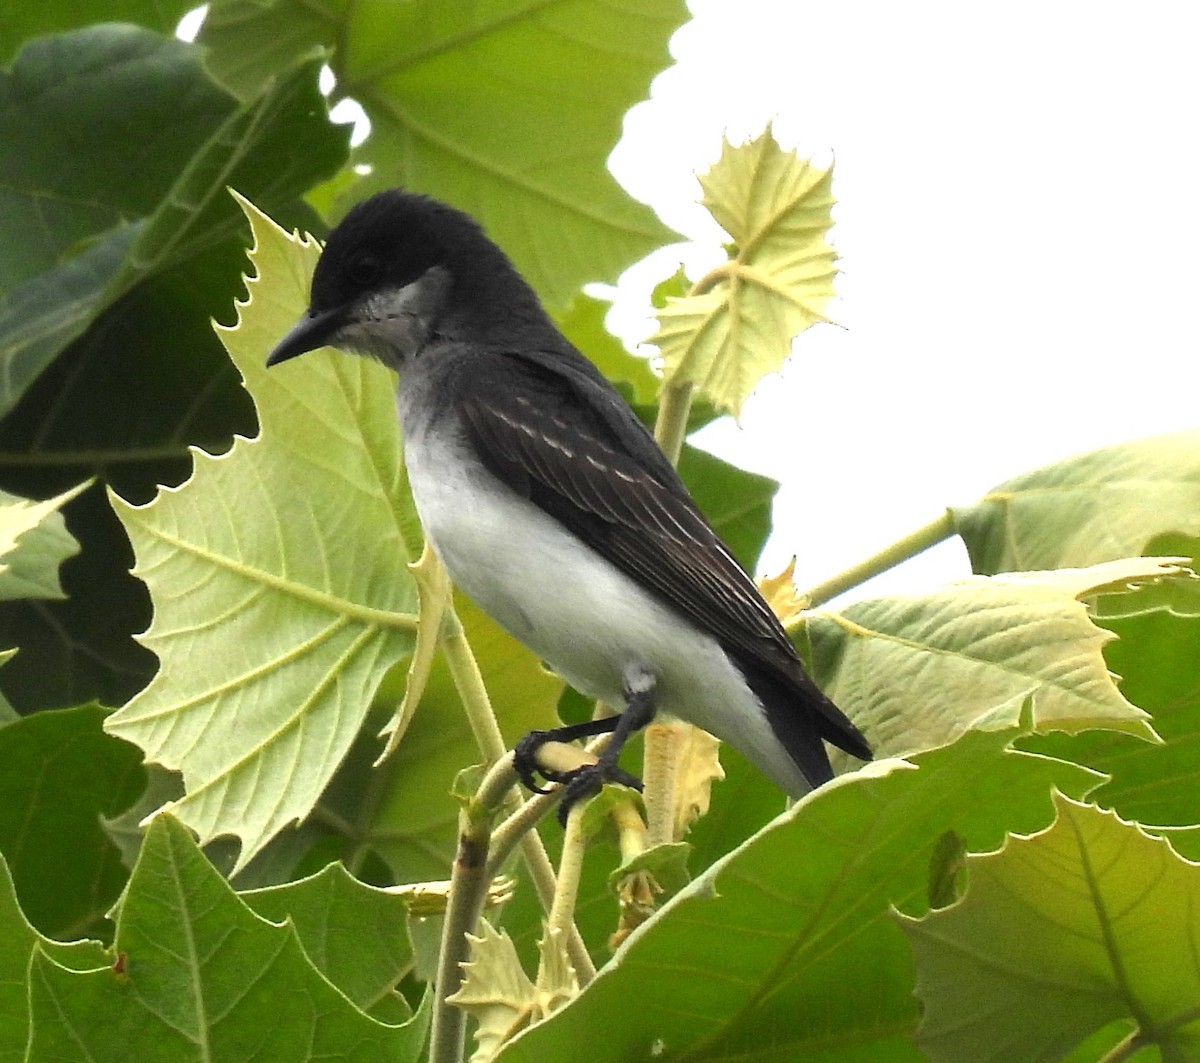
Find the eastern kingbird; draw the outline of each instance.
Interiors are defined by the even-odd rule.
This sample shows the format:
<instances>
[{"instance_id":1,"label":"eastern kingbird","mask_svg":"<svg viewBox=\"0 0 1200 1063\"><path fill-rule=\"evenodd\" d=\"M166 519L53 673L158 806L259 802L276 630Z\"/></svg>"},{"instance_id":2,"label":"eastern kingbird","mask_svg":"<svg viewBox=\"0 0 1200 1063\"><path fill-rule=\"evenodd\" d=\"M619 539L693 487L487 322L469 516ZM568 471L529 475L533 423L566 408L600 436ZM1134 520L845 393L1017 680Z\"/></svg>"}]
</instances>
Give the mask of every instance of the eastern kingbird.
<instances>
[{"instance_id":1,"label":"eastern kingbird","mask_svg":"<svg viewBox=\"0 0 1200 1063\"><path fill-rule=\"evenodd\" d=\"M410 486L425 532L455 583L502 626L587 696L626 706L621 715L533 734L518 746L518 769L533 789L534 754L541 743L612 731L612 738L597 764L563 775L536 768L545 778L565 783L564 808L612 780L641 785L616 765L624 741L661 711L694 723L735 747L792 796L799 795L833 778L823 739L864 760L872 755L862 734L808 677L787 634L750 579L712 529L652 436L602 374L559 331L509 259L468 215L424 196L391 189L356 205L331 233L313 275L309 310L269 354L270 366L325 345L372 357L399 372L398 405Z\"/></svg>"}]
</instances>

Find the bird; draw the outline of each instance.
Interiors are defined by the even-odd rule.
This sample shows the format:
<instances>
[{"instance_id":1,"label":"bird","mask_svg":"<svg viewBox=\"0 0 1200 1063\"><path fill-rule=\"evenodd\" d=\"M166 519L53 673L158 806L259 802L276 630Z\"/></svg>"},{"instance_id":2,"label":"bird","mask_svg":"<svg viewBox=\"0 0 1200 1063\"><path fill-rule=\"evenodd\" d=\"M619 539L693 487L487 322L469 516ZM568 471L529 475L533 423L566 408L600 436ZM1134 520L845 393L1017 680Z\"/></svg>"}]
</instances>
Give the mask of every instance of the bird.
<instances>
[{"instance_id":1,"label":"bird","mask_svg":"<svg viewBox=\"0 0 1200 1063\"><path fill-rule=\"evenodd\" d=\"M428 541L458 588L580 693L624 709L611 716L530 733L514 748L517 771L529 789L542 791L535 777L563 784L561 814L611 781L641 788L641 780L618 766L625 740L661 713L697 725L742 752L755 767L795 798L834 778L825 741L865 761L872 752L862 733L810 678L786 632L754 583L701 512L671 463L621 394L559 330L513 262L470 215L423 194L390 188L360 202L330 231L312 276L308 308L268 355L271 367L323 346L375 359L398 373L397 406L410 489ZM596 762L565 773L537 764L541 744L609 732L612 736Z\"/></svg>"}]
</instances>

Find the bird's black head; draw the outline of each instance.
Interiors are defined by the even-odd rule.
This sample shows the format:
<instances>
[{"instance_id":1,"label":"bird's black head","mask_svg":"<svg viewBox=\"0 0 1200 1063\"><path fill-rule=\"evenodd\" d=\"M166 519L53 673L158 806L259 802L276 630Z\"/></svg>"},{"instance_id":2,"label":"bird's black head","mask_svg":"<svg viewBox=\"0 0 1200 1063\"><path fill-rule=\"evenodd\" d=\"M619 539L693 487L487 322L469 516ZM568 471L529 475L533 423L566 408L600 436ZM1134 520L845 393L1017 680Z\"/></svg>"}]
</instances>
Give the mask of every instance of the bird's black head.
<instances>
[{"instance_id":1,"label":"bird's black head","mask_svg":"<svg viewBox=\"0 0 1200 1063\"><path fill-rule=\"evenodd\" d=\"M422 346L449 318L451 327L469 332L474 318L485 331L488 309L504 314L513 306L537 301L509 261L470 216L427 197L396 189L379 193L355 206L331 232L313 275L309 310L269 355L269 366L322 346L338 346L369 355L396 366Z\"/></svg>"}]
</instances>

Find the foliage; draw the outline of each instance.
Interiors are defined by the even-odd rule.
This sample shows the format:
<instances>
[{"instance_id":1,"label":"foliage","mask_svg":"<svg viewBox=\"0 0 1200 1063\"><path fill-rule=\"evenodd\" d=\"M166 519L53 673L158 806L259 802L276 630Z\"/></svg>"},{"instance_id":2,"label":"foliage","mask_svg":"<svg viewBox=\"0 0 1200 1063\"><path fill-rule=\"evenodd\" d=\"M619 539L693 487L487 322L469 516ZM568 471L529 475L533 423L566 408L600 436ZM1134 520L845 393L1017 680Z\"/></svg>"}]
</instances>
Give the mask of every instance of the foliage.
<instances>
[{"instance_id":1,"label":"foliage","mask_svg":"<svg viewBox=\"0 0 1200 1063\"><path fill-rule=\"evenodd\" d=\"M878 757L786 809L777 790L727 748L717 769L707 743L648 735L646 808L613 789L561 831L546 798L517 794L502 755L524 732L593 711L468 602L448 597L408 496L388 374L376 365L324 351L266 372L264 354L304 308L317 241L351 200L400 182L472 210L520 265L564 327L646 417L732 551L751 567L767 533L774 485L681 444L688 428L741 401L825 312L833 290L832 173L793 157L767 132L746 146L727 145L701 184L705 203L730 237L727 263L691 286L674 277L660 309L661 376L611 338L583 282L608 279L672 235L604 170L624 112L644 95L685 12L680 0L476 4L216 0L194 45L170 36L186 4L34 4L0 25L0 360L0 761L0 1059L456 1060L465 1012L478 1060L588 1059L890 1061L1198 1059L1196 875L1200 822L1192 777L1200 738L1199 433L1118 445L1015 477L819 588L798 591L785 573L766 588L821 684L870 736ZM967 544L975 576L944 587L829 609L828 595L953 533ZM317 86L322 63L369 117L372 135L352 149ZM653 764L657 742L693 751L673 807L656 820L653 803L673 791ZM467 976L448 1005L433 991L439 962L463 954Z\"/></svg>"}]
</instances>

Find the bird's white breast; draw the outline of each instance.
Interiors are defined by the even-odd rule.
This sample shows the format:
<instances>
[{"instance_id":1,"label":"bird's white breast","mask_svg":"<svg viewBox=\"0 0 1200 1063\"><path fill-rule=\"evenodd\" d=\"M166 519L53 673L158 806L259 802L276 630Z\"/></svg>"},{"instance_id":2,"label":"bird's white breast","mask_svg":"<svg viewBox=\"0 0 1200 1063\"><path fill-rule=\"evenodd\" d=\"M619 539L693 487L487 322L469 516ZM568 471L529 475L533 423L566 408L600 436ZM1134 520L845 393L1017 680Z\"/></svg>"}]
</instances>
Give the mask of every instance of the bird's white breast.
<instances>
[{"instance_id":1,"label":"bird's white breast","mask_svg":"<svg viewBox=\"0 0 1200 1063\"><path fill-rule=\"evenodd\" d=\"M760 704L716 640L687 622L589 548L531 502L515 494L479 463L460 436L443 421L441 431L431 432L423 425L406 439L406 459L412 491L425 531L455 583L511 634L535 652L581 692L623 707L625 678L641 669L655 676L655 702L661 710L689 720L734 745L789 792L799 794L809 789L797 767L772 733Z\"/></svg>"}]
</instances>

